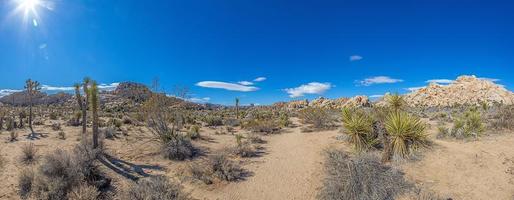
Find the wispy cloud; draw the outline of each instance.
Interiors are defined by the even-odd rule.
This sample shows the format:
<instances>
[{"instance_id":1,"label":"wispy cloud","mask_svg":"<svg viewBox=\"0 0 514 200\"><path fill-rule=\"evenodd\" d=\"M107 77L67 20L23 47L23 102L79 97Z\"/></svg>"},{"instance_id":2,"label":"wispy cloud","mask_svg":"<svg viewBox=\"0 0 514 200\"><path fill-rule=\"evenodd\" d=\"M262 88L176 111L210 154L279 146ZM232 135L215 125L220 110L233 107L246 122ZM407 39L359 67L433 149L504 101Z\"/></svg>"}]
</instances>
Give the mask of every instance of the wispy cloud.
<instances>
[{"instance_id":1,"label":"wispy cloud","mask_svg":"<svg viewBox=\"0 0 514 200\"><path fill-rule=\"evenodd\" d=\"M73 91L74 89L74 87L69 87L55 86L43 85L41 88L42 91Z\"/></svg>"},{"instance_id":2,"label":"wispy cloud","mask_svg":"<svg viewBox=\"0 0 514 200\"><path fill-rule=\"evenodd\" d=\"M234 83L230 83L217 81L202 81L195 84L198 86L208 88L224 89L227 90L234 91L249 92L258 90L259 88L252 86L248 86Z\"/></svg>"},{"instance_id":3,"label":"wispy cloud","mask_svg":"<svg viewBox=\"0 0 514 200\"><path fill-rule=\"evenodd\" d=\"M425 86L422 86L418 87L414 87L404 88L407 90L411 92L418 91L416 90L422 89L427 87Z\"/></svg>"},{"instance_id":4,"label":"wispy cloud","mask_svg":"<svg viewBox=\"0 0 514 200\"><path fill-rule=\"evenodd\" d=\"M113 91L118 87L119 83L115 82L115 83L106 84L102 84L98 85L98 89L102 91Z\"/></svg>"},{"instance_id":5,"label":"wispy cloud","mask_svg":"<svg viewBox=\"0 0 514 200\"><path fill-rule=\"evenodd\" d=\"M249 86L249 85L253 85L255 83L248 81L242 81L238 82L240 85Z\"/></svg>"},{"instance_id":6,"label":"wispy cloud","mask_svg":"<svg viewBox=\"0 0 514 200\"><path fill-rule=\"evenodd\" d=\"M11 94L13 93L20 92L23 90L9 89L1 89L0 92L0 98Z\"/></svg>"},{"instance_id":7,"label":"wispy cloud","mask_svg":"<svg viewBox=\"0 0 514 200\"><path fill-rule=\"evenodd\" d=\"M329 83L310 82L312 83L310 83L301 85L301 86L294 88L290 88L284 89L289 95L289 97L293 98L305 96L303 95L308 94L322 94L328 90L333 86Z\"/></svg>"},{"instance_id":8,"label":"wispy cloud","mask_svg":"<svg viewBox=\"0 0 514 200\"><path fill-rule=\"evenodd\" d=\"M385 95L376 94L378 95L371 95L368 97L373 98L380 98L384 96Z\"/></svg>"},{"instance_id":9,"label":"wispy cloud","mask_svg":"<svg viewBox=\"0 0 514 200\"><path fill-rule=\"evenodd\" d=\"M500 79L492 78L480 77L482 78L478 78L478 79L483 80L494 82L502 81Z\"/></svg>"},{"instance_id":10,"label":"wispy cloud","mask_svg":"<svg viewBox=\"0 0 514 200\"><path fill-rule=\"evenodd\" d=\"M430 79L432 80L427 80L426 83L432 83L445 84L449 84L454 82L454 80L446 79Z\"/></svg>"},{"instance_id":11,"label":"wispy cloud","mask_svg":"<svg viewBox=\"0 0 514 200\"><path fill-rule=\"evenodd\" d=\"M351 62L356 61L362 60L364 58L362 56L358 55L353 55L349 57L349 59Z\"/></svg>"},{"instance_id":12,"label":"wispy cloud","mask_svg":"<svg viewBox=\"0 0 514 200\"><path fill-rule=\"evenodd\" d=\"M370 77L360 81L356 81L361 85L365 86L369 86L374 84L378 84L395 83L402 82L404 81L400 79L396 79L386 76L377 76L375 77Z\"/></svg>"},{"instance_id":13,"label":"wispy cloud","mask_svg":"<svg viewBox=\"0 0 514 200\"><path fill-rule=\"evenodd\" d=\"M210 101L210 97L205 97L203 98L191 98L187 100L192 102L196 103L206 103Z\"/></svg>"},{"instance_id":14,"label":"wispy cloud","mask_svg":"<svg viewBox=\"0 0 514 200\"><path fill-rule=\"evenodd\" d=\"M256 82L261 82L267 80L267 78L265 77L259 77L253 80Z\"/></svg>"}]
</instances>

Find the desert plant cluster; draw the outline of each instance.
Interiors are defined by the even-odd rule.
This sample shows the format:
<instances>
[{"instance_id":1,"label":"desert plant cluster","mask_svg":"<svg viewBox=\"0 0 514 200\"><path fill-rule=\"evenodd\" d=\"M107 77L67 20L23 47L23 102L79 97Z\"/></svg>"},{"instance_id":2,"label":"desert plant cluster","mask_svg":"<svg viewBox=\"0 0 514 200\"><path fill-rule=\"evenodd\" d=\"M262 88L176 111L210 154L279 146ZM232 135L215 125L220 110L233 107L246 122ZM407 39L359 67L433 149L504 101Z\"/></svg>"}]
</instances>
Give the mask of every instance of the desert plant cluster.
<instances>
[{"instance_id":1,"label":"desert plant cluster","mask_svg":"<svg viewBox=\"0 0 514 200\"><path fill-rule=\"evenodd\" d=\"M408 194L418 199L442 199L435 193L429 192L406 177L399 166L417 162L418 155L429 155L432 144L438 140L449 141L467 139L472 142L496 133L514 130L514 107L507 105L464 105L441 108L423 108L409 105L401 94L386 95L379 103L345 106L341 108L313 106L296 107L278 106L242 106L239 98L235 98L233 106L201 105L185 101L186 89L179 90L176 95L168 95L156 89L152 91L143 86L132 83L121 86L114 92L102 91L93 79L87 78L74 85L74 93L59 104L38 104L37 99L41 92L39 83L30 79L26 81L25 91L20 94L27 97L27 105L3 104L0 108L0 135L11 148L19 149L15 156L0 153L0 176L5 175L7 169L20 169L15 173L16 183L11 195L5 198L37 199L195 199L196 193L189 188L206 188L210 191L216 191L220 186L244 184L257 175L258 165L279 151L270 142L289 135L312 135L318 138L328 138L326 134L337 133L336 144L318 156L325 160L320 171L322 182L320 191L315 195L317 199L396 199L400 196ZM295 149L288 149L278 152L291 156ZM437 134L431 137L430 130L436 130ZM278 160L286 157L272 158Z\"/></svg>"}]
</instances>

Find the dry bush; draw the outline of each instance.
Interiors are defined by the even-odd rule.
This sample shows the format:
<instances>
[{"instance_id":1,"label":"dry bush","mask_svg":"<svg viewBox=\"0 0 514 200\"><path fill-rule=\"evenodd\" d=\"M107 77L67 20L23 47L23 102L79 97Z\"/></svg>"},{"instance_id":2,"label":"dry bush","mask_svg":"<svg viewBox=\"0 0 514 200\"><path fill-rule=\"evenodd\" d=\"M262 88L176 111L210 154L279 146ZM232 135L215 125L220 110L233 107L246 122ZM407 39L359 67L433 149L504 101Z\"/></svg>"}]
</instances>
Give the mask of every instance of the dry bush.
<instances>
[{"instance_id":1,"label":"dry bush","mask_svg":"<svg viewBox=\"0 0 514 200\"><path fill-rule=\"evenodd\" d=\"M231 149L231 152L236 155L242 157L254 157L258 155L258 151L256 150L259 148L253 145L248 141L243 141L245 142L239 142L235 147Z\"/></svg>"},{"instance_id":2,"label":"dry bush","mask_svg":"<svg viewBox=\"0 0 514 200\"><path fill-rule=\"evenodd\" d=\"M266 143L266 141L262 139L259 135L253 134L249 134L251 135L247 136L248 141L249 141L254 144L262 144Z\"/></svg>"},{"instance_id":3,"label":"dry bush","mask_svg":"<svg viewBox=\"0 0 514 200\"><path fill-rule=\"evenodd\" d=\"M251 119L253 120L248 120L244 123L243 127L248 130L249 130L254 133L271 134L275 134L280 132L280 128L279 123L272 119Z\"/></svg>"},{"instance_id":4,"label":"dry bush","mask_svg":"<svg viewBox=\"0 0 514 200\"><path fill-rule=\"evenodd\" d=\"M29 196L31 191L32 191L32 185L34 181L34 171L33 173L32 169L24 169L19 173L18 178L18 186L19 190L18 193L22 199L26 199Z\"/></svg>"},{"instance_id":5,"label":"dry bush","mask_svg":"<svg viewBox=\"0 0 514 200\"><path fill-rule=\"evenodd\" d=\"M162 145L162 152L165 158L172 160L184 160L192 158L198 154L198 149L194 147L190 140L184 136L180 135L178 135L166 143Z\"/></svg>"},{"instance_id":6,"label":"dry bush","mask_svg":"<svg viewBox=\"0 0 514 200\"><path fill-rule=\"evenodd\" d=\"M116 137L117 133L116 129L114 127L110 126L109 127L103 128L101 131L101 132L105 138L110 139L112 139Z\"/></svg>"},{"instance_id":7,"label":"dry bush","mask_svg":"<svg viewBox=\"0 0 514 200\"><path fill-rule=\"evenodd\" d=\"M61 125L60 123L52 123L51 128L53 129L51 130L57 131L62 130Z\"/></svg>"},{"instance_id":8,"label":"dry bush","mask_svg":"<svg viewBox=\"0 0 514 200\"><path fill-rule=\"evenodd\" d=\"M52 112L51 114L50 112L49 118L52 120L57 120L58 118L58 113L54 112Z\"/></svg>"},{"instance_id":9,"label":"dry bush","mask_svg":"<svg viewBox=\"0 0 514 200\"><path fill-rule=\"evenodd\" d=\"M302 123L310 125L312 128L317 129L325 129L332 128L335 124L336 118L334 114L334 113L329 110L324 108L319 108L310 107L302 109L298 112L298 116Z\"/></svg>"},{"instance_id":10,"label":"dry bush","mask_svg":"<svg viewBox=\"0 0 514 200\"><path fill-rule=\"evenodd\" d=\"M32 143L27 143L29 144L24 144L22 147L22 151L21 162L28 165L28 164L32 164L36 162L37 158L37 150L34 144Z\"/></svg>"},{"instance_id":11,"label":"dry bush","mask_svg":"<svg viewBox=\"0 0 514 200\"><path fill-rule=\"evenodd\" d=\"M131 200L159 200L163 199L170 200L185 200L190 199L188 194L184 193L181 186L168 180L165 176L153 176L152 177L140 180L137 184L134 184L125 192L124 199Z\"/></svg>"},{"instance_id":12,"label":"dry bush","mask_svg":"<svg viewBox=\"0 0 514 200\"><path fill-rule=\"evenodd\" d=\"M497 130L503 129L514 130L514 106L510 105L512 106L502 106L498 107L492 117L490 124L491 127Z\"/></svg>"},{"instance_id":13,"label":"dry bush","mask_svg":"<svg viewBox=\"0 0 514 200\"><path fill-rule=\"evenodd\" d=\"M61 130L61 131L58 132L58 135L59 139L64 140L66 139L66 133L65 132Z\"/></svg>"},{"instance_id":14,"label":"dry bush","mask_svg":"<svg viewBox=\"0 0 514 200\"><path fill-rule=\"evenodd\" d=\"M223 119L221 117L212 115L208 115L206 116L205 117L203 121L206 123L207 126L222 126L223 124Z\"/></svg>"},{"instance_id":15,"label":"dry bush","mask_svg":"<svg viewBox=\"0 0 514 200\"><path fill-rule=\"evenodd\" d=\"M324 180L324 185L321 191L318 195L319 199L326 200L358 199L359 200L392 200L398 195L408 190L412 186L404 180L402 173L394 169L380 163L378 157L368 154L362 154L354 158L350 158L347 154L342 151L335 150L331 150L327 152L325 167L327 175Z\"/></svg>"},{"instance_id":16,"label":"dry bush","mask_svg":"<svg viewBox=\"0 0 514 200\"><path fill-rule=\"evenodd\" d=\"M222 153L210 156L209 156L208 160L202 163L197 163L192 165L190 169L193 177L204 182L204 183L209 184L213 183L213 179L218 179L224 181L236 181L241 180L245 178L248 173L243 169L235 162L229 159L227 154Z\"/></svg>"},{"instance_id":17,"label":"dry bush","mask_svg":"<svg viewBox=\"0 0 514 200\"><path fill-rule=\"evenodd\" d=\"M189 138L194 140L200 138L200 126L198 125L193 125L193 127L192 125L187 133L187 135Z\"/></svg>"},{"instance_id":18,"label":"dry bush","mask_svg":"<svg viewBox=\"0 0 514 200\"><path fill-rule=\"evenodd\" d=\"M481 113L475 109L470 109L464 113L454 120L453 126L451 129L439 128L438 138L448 137L460 139L472 137L476 138L480 136L485 131L485 127Z\"/></svg>"},{"instance_id":19,"label":"dry bush","mask_svg":"<svg viewBox=\"0 0 514 200\"><path fill-rule=\"evenodd\" d=\"M59 150L45 156L42 163L32 175L29 171L21 173L19 178L20 196L23 198L30 196L36 199L67 199L69 193L78 187L80 187L84 184L94 187L98 190L109 187L110 180L105 178L103 174L97 168L95 161L100 152L100 149L92 149L90 143L84 142L80 144L71 152Z\"/></svg>"},{"instance_id":20,"label":"dry bush","mask_svg":"<svg viewBox=\"0 0 514 200\"><path fill-rule=\"evenodd\" d=\"M9 142L12 142L17 141L18 135L18 133L14 131L10 131L9 140L8 138Z\"/></svg>"},{"instance_id":21,"label":"dry bush","mask_svg":"<svg viewBox=\"0 0 514 200\"><path fill-rule=\"evenodd\" d=\"M101 194L96 187L90 185L84 184L82 184L77 187L74 188L68 193L67 198L70 200L95 200L99 199L100 194Z\"/></svg>"}]
</instances>

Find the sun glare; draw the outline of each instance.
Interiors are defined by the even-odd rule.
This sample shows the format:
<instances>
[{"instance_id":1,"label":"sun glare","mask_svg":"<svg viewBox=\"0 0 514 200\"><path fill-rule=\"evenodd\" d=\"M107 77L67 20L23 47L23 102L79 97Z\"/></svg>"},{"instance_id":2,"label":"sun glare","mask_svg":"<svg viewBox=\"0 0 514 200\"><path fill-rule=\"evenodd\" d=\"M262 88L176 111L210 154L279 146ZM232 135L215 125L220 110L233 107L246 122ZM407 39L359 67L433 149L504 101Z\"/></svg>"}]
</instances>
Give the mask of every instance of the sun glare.
<instances>
[{"instance_id":1,"label":"sun glare","mask_svg":"<svg viewBox=\"0 0 514 200\"><path fill-rule=\"evenodd\" d=\"M36 7L40 5L40 0L19 0L19 8L23 9L25 13L28 13L29 11L33 13L36 13Z\"/></svg>"}]
</instances>

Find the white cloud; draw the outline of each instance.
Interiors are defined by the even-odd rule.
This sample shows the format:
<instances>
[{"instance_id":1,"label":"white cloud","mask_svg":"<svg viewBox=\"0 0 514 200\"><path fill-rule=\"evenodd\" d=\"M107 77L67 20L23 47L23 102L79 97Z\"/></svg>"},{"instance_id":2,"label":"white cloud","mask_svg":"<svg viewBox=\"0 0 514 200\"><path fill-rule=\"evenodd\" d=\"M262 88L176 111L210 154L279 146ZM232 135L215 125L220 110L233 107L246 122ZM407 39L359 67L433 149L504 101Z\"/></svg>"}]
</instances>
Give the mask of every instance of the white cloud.
<instances>
[{"instance_id":1,"label":"white cloud","mask_svg":"<svg viewBox=\"0 0 514 200\"><path fill-rule=\"evenodd\" d=\"M187 100L195 103L205 103L210 101L210 98L209 97L206 97L202 98L191 98Z\"/></svg>"},{"instance_id":2,"label":"white cloud","mask_svg":"<svg viewBox=\"0 0 514 200\"><path fill-rule=\"evenodd\" d=\"M73 91L74 89L74 87L64 87L56 86L42 85L41 90L46 91Z\"/></svg>"},{"instance_id":3,"label":"white cloud","mask_svg":"<svg viewBox=\"0 0 514 200\"><path fill-rule=\"evenodd\" d=\"M256 82L261 82L266 80L268 78L264 77L259 77L253 80Z\"/></svg>"},{"instance_id":4,"label":"white cloud","mask_svg":"<svg viewBox=\"0 0 514 200\"><path fill-rule=\"evenodd\" d=\"M117 87L120 84L116 82L115 83L107 84L101 84L97 86L99 90L104 91L114 91Z\"/></svg>"},{"instance_id":5,"label":"white cloud","mask_svg":"<svg viewBox=\"0 0 514 200\"><path fill-rule=\"evenodd\" d=\"M416 90L422 89L427 87L425 86L422 86L418 87L414 87L404 88L407 90L411 92L418 91Z\"/></svg>"},{"instance_id":6,"label":"white cloud","mask_svg":"<svg viewBox=\"0 0 514 200\"><path fill-rule=\"evenodd\" d=\"M349 59L351 62L356 61L362 60L364 58L362 56L358 55L353 55L349 57Z\"/></svg>"},{"instance_id":7,"label":"white cloud","mask_svg":"<svg viewBox=\"0 0 514 200\"><path fill-rule=\"evenodd\" d=\"M248 81L242 81L238 82L240 85L249 86L249 85L253 85L255 83Z\"/></svg>"},{"instance_id":8,"label":"white cloud","mask_svg":"<svg viewBox=\"0 0 514 200\"><path fill-rule=\"evenodd\" d=\"M384 96L385 95L371 95L368 97L373 98L380 98Z\"/></svg>"},{"instance_id":9,"label":"white cloud","mask_svg":"<svg viewBox=\"0 0 514 200\"><path fill-rule=\"evenodd\" d=\"M0 92L0 98L11 94L13 93L20 92L23 90L8 89L1 89Z\"/></svg>"},{"instance_id":10,"label":"white cloud","mask_svg":"<svg viewBox=\"0 0 514 200\"><path fill-rule=\"evenodd\" d=\"M47 44L45 43L43 43L38 46L40 47L38 48L43 49L47 47Z\"/></svg>"},{"instance_id":11,"label":"white cloud","mask_svg":"<svg viewBox=\"0 0 514 200\"><path fill-rule=\"evenodd\" d=\"M449 84L454 82L453 80L447 79L433 79L431 80L427 80L426 83L432 83L445 84Z\"/></svg>"},{"instance_id":12,"label":"white cloud","mask_svg":"<svg viewBox=\"0 0 514 200\"><path fill-rule=\"evenodd\" d=\"M249 92L258 90L259 88L251 86L247 86L239 84L223 82L215 81L201 81L196 84L197 86L209 88L223 89L233 91Z\"/></svg>"},{"instance_id":13,"label":"white cloud","mask_svg":"<svg viewBox=\"0 0 514 200\"><path fill-rule=\"evenodd\" d=\"M494 82L497 82L501 80L499 79L491 78L487 78L483 77L482 78L478 78L478 79L483 80Z\"/></svg>"},{"instance_id":14,"label":"white cloud","mask_svg":"<svg viewBox=\"0 0 514 200\"><path fill-rule=\"evenodd\" d=\"M328 83L311 82L311 83L301 85L301 86L294 88L290 88L284 89L289 95L292 98L300 97L305 95L306 94L321 94L330 89L331 89L332 85Z\"/></svg>"},{"instance_id":15,"label":"white cloud","mask_svg":"<svg viewBox=\"0 0 514 200\"><path fill-rule=\"evenodd\" d=\"M367 86L369 86L375 84L395 83L400 82L404 82L402 81L404 80L391 78L387 76L377 76L375 77L370 77L363 80L359 81L360 85Z\"/></svg>"}]
</instances>

